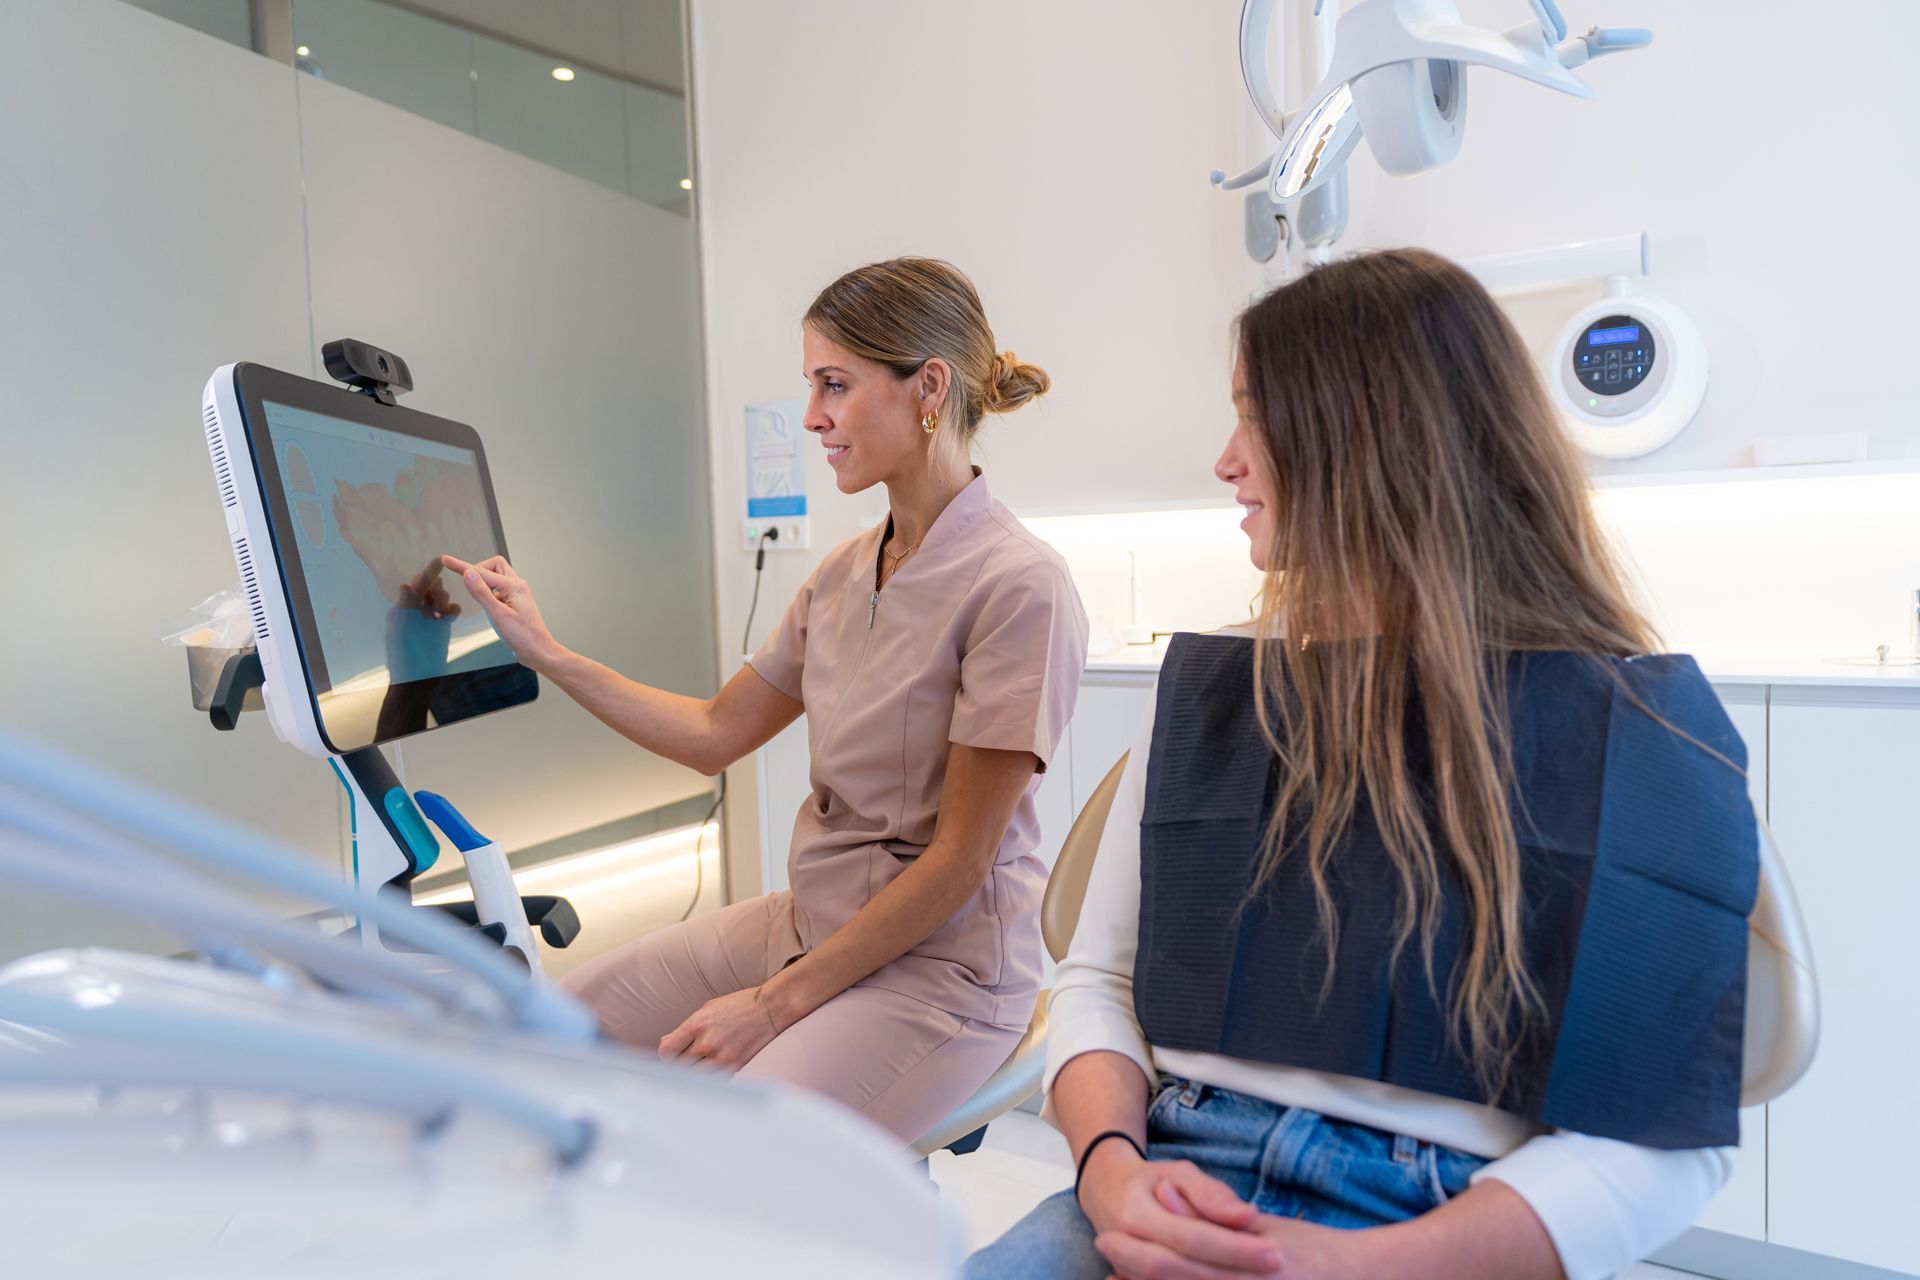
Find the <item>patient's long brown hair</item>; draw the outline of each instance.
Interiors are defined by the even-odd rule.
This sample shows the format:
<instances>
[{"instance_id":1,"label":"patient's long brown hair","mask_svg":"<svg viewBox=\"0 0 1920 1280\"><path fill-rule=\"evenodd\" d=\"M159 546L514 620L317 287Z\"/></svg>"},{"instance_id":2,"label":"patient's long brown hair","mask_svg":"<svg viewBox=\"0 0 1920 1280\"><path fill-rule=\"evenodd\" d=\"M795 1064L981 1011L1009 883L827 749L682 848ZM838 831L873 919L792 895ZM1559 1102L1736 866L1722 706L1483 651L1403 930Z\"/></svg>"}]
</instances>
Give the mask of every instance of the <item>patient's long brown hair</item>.
<instances>
[{"instance_id":1,"label":"patient's long brown hair","mask_svg":"<svg viewBox=\"0 0 1920 1280\"><path fill-rule=\"evenodd\" d=\"M1463 269L1429 252L1397 249L1338 260L1268 294L1239 317L1238 346L1255 421L1251 433L1274 481L1278 507L1260 606L1257 697L1279 765L1279 792L1256 880L1263 885L1285 857L1306 857L1320 902L1330 962L1339 938L1328 860L1364 794L1398 876L1395 957L1417 933L1431 983L1442 885L1457 884L1466 913L1449 1005L1456 1034L1494 1098L1505 1088L1513 1056L1542 1007L1522 955L1522 881L1511 809L1513 773L1505 699L1507 658L1516 651L1561 649L1624 657L1654 648L1654 630L1634 605L1590 508L1582 463L1563 433L1520 339L1488 293ZM1416 688L1426 728L1431 787L1409 772L1409 703Z\"/></svg>"}]
</instances>

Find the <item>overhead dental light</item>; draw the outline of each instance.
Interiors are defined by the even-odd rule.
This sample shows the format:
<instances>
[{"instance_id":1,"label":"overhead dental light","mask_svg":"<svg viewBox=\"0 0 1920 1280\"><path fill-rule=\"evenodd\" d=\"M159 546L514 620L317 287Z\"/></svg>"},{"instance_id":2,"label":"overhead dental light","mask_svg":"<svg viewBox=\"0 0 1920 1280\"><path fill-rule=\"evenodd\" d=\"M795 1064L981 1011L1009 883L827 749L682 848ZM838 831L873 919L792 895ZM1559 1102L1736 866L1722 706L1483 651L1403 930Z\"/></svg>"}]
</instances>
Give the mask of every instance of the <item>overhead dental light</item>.
<instances>
[{"instance_id":1,"label":"overhead dental light","mask_svg":"<svg viewBox=\"0 0 1920 1280\"><path fill-rule=\"evenodd\" d=\"M1534 19L1500 33L1463 22L1453 0L1362 0L1339 15L1330 52L1323 60L1321 78L1296 111L1286 111L1267 68L1275 18L1287 14L1287 0L1245 0L1240 29L1240 56L1243 78L1256 110L1279 144L1270 158L1230 179L1216 170L1213 181L1229 191L1265 181L1271 202L1291 210L1340 174L1363 136L1383 170L1397 176L1411 176L1438 167L1457 156L1465 129L1468 66L1486 66L1574 97L1593 98L1597 93L1572 70L1601 55L1647 46L1652 33L1638 29L1593 29L1572 39L1555 0L1529 0ZM1315 0L1313 15L1323 18L1328 0Z\"/></svg>"}]
</instances>

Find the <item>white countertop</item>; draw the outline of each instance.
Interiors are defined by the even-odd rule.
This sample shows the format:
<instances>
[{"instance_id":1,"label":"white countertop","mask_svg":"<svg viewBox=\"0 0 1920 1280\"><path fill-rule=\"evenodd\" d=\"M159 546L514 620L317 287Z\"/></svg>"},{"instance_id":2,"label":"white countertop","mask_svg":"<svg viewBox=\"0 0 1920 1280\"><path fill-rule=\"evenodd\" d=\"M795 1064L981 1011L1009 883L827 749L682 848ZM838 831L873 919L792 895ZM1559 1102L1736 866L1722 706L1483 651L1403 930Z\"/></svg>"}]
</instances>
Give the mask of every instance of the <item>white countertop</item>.
<instances>
[{"instance_id":1,"label":"white countertop","mask_svg":"<svg viewBox=\"0 0 1920 1280\"><path fill-rule=\"evenodd\" d=\"M1719 684L1825 686L1865 688L1920 689L1920 663L1891 660L1884 666L1847 664L1828 660L1846 655L1844 646L1837 646L1830 652L1778 649L1700 649L1693 653L1708 678ZM1167 643L1164 639L1153 646L1130 646L1089 656L1086 671L1092 675L1151 676L1158 672Z\"/></svg>"}]
</instances>

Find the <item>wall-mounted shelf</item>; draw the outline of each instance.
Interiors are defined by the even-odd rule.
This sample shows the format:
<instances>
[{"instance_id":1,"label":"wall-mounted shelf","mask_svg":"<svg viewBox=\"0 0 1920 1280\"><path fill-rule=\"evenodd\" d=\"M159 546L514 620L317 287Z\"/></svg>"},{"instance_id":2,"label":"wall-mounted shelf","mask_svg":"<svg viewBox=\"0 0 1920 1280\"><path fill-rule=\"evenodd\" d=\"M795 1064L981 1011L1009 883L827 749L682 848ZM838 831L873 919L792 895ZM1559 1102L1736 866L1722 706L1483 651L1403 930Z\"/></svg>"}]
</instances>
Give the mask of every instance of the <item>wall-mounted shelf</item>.
<instances>
[{"instance_id":1,"label":"wall-mounted shelf","mask_svg":"<svg viewBox=\"0 0 1920 1280\"><path fill-rule=\"evenodd\" d=\"M1669 472L1618 472L1589 476L1593 488L1603 490L1906 475L1920 477L1920 456L1852 462L1772 466L1753 466ZM1025 507L1018 513L1023 520L1049 520L1062 517L1123 516L1148 513L1225 512L1237 510L1233 503L1190 500Z\"/></svg>"},{"instance_id":2,"label":"wall-mounted shelf","mask_svg":"<svg viewBox=\"0 0 1920 1280\"><path fill-rule=\"evenodd\" d=\"M1610 473L1589 477L1595 489L1619 489L1728 484L1791 480L1811 480L1858 477L1909 475L1920 476L1920 458L1896 458L1842 463L1825 463L1760 467L1756 466L1662 473Z\"/></svg>"},{"instance_id":3,"label":"wall-mounted shelf","mask_svg":"<svg viewBox=\"0 0 1920 1280\"><path fill-rule=\"evenodd\" d=\"M1903 692L1909 700L1920 691L1920 665L1900 665L1900 658L1884 666L1852 665L1828 660L1821 654L1795 650L1759 650L1707 649L1691 652L1706 676L1715 684L1777 687L1836 688ZM1086 669L1088 676L1151 683L1158 673L1165 654L1165 645L1136 646L1090 655Z\"/></svg>"}]
</instances>

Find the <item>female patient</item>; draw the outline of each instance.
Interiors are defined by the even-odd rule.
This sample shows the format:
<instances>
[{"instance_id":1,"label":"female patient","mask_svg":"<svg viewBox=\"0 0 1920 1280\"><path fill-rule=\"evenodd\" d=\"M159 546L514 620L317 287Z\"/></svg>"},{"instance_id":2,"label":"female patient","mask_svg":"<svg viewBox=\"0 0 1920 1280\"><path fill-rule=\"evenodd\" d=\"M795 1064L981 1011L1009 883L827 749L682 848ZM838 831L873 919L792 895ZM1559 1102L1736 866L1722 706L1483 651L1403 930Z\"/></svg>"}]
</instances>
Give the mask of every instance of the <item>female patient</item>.
<instances>
[{"instance_id":1,"label":"female patient","mask_svg":"<svg viewBox=\"0 0 1920 1280\"><path fill-rule=\"evenodd\" d=\"M708 773L718 772L807 713L812 791L793 824L789 890L747 901L645 936L581 967L566 984L596 1010L608 1035L646 1050L801 1085L834 1098L911 1142L971 1093L1004 1061L1031 1018L1040 974L1039 903L1045 881L1033 795L1076 701L1088 624L1062 561L993 498L968 452L985 415L1013 410L1049 387L1045 372L997 349L973 284L946 262L902 258L850 271L817 296L803 325L804 376L812 388L804 426L817 436L843 493L885 485L890 515L884 524L833 549L803 586L772 637L712 700L644 687L558 644L542 622L528 585L501 561L472 567L451 561L519 658L639 746Z\"/></svg>"},{"instance_id":2,"label":"female patient","mask_svg":"<svg viewBox=\"0 0 1920 1280\"><path fill-rule=\"evenodd\" d=\"M1047 1105L1079 1164L1077 1187L1046 1202L972 1261L969 1277L1455 1277L1481 1279L1609 1276L1688 1225L1725 1178L1737 1128L1747 915L1757 888L1757 845L1738 738L1691 659L1658 656L1594 525L1582 476L1514 332L1473 279L1433 254L1394 251L1341 261L1275 291L1241 317L1234 391L1240 418L1216 469L1244 506L1253 562L1267 574L1259 621L1243 633L1177 637L1125 772L1052 1005Z\"/></svg>"}]
</instances>

